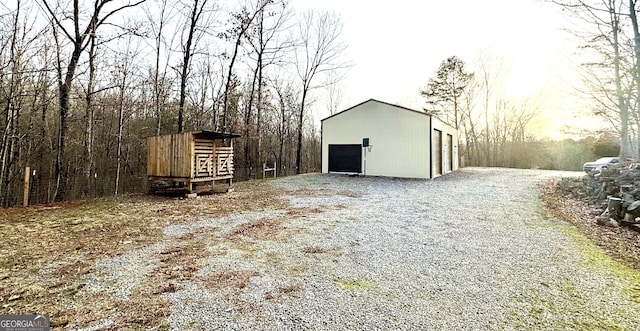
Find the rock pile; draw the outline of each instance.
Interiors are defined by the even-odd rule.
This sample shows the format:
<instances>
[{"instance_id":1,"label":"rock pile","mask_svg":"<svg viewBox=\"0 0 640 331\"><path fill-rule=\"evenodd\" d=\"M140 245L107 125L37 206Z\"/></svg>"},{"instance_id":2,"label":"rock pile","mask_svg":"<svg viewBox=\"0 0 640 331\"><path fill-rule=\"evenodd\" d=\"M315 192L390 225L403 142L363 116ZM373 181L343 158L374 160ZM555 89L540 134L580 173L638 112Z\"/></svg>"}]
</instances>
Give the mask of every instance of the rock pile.
<instances>
[{"instance_id":1,"label":"rock pile","mask_svg":"<svg viewBox=\"0 0 640 331\"><path fill-rule=\"evenodd\" d=\"M598 215L596 218L598 224L613 226L625 225L634 227L639 227L640 221L640 163L634 163L601 169L597 169L592 171L586 175L584 180L590 195L596 197L602 204L602 209L596 211Z\"/></svg>"}]
</instances>

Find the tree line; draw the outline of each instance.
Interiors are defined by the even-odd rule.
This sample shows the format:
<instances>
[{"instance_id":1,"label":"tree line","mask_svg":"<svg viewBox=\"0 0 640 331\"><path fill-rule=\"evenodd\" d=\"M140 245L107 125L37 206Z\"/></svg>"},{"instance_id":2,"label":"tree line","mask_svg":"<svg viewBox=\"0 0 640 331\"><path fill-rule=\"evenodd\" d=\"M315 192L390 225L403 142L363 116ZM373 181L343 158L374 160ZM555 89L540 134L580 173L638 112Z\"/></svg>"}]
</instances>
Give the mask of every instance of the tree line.
<instances>
[{"instance_id":1,"label":"tree line","mask_svg":"<svg viewBox=\"0 0 640 331\"><path fill-rule=\"evenodd\" d=\"M479 57L474 69L470 70L462 59L456 56L451 56L443 61L434 75L420 92L425 100L424 111L440 117L459 130L460 147L459 152L466 165L514 167L521 168L550 167L541 163L539 147L530 129L530 124L539 112L541 106L534 97L517 100L507 99L502 91L507 70L504 60L499 56L485 52Z\"/></svg>"},{"instance_id":2,"label":"tree line","mask_svg":"<svg viewBox=\"0 0 640 331\"><path fill-rule=\"evenodd\" d=\"M619 136L619 156L623 159L632 158L637 160L640 155L640 30L638 26L638 4L636 0L605 0L601 1L583 0L546 0L562 9L572 24L571 32L582 40L583 44L576 51L583 59L580 65L580 73L582 84L576 91L587 101L583 106L590 110L591 114L598 116L611 124L611 129Z\"/></svg>"},{"instance_id":3,"label":"tree line","mask_svg":"<svg viewBox=\"0 0 640 331\"><path fill-rule=\"evenodd\" d=\"M459 130L459 154L465 165L472 166L491 166L532 169L530 168L557 170L582 170L583 163L602 157L620 154L620 135L611 130L602 130L573 132L573 135L582 137L577 139L568 138L560 140L539 137L532 126L540 115L543 106L535 95L516 100L507 98L503 92L503 86L506 69L500 56L484 52L471 69L460 57L452 56L442 61L437 70L420 93L425 99L424 111L441 118Z\"/></svg>"},{"instance_id":4,"label":"tree line","mask_svg":"<svg viewBox=\"0 0 640 331\"><path fill-rule=\"evenodd\" d=\"M580 80L574 91L584 102L574 106L587 110L585 117L596 116L610 124L608 129L598 132L582 132L583 139L576 141L563 141L547 146L535 136L530 124L537 119L541 106L535 97L517 100L507 99L501 91L506 68L499 56L482 54L470 70L463 60L455 56L445 59L420 93L425 99L425 111L438 115L459 129L461 149L460 153L468 165L489 166L556 168L578 170L581 163L599 156L619 155L623 159L638 159L640 155L640 32L637 18L638 10L637 1L608 0L604 1L572 0L547 0L562 9L571 25L569 32L578 37L582 44L575 52L580 62L578 67ZM610 153L603 155L600 150L601 141L607 141L606 145L611 146L611 132L617 137L617 147L604 149Z\"/></svg>"},{"instance_id":5,"label":"tree line","mask_svg":"<svg viewBox=\"0 0 640 331\"><path fill-rule=\"evenodd\" d=\"M2 136L0 143L0 205L9 206L20 202L24 167L29 166L34 172L32 200L38 203L139 191L146 188L146 137L196 130L209 130L238 133L243 136L235 141L235 161L239 176L249 177L261 170L262 162L277 163L279 173L300 173L319 169L319 135L309 116L314 90L337 82L350 65L342 56L347 44L340 38L342 26L341 18L333 12L295 12L287 0L252 0L224 3L207 0L162 0L154 1L98 0L90 2L75 0L17 1L13 4L0 4L0 98Z\"/></svg>"}]
</instances>

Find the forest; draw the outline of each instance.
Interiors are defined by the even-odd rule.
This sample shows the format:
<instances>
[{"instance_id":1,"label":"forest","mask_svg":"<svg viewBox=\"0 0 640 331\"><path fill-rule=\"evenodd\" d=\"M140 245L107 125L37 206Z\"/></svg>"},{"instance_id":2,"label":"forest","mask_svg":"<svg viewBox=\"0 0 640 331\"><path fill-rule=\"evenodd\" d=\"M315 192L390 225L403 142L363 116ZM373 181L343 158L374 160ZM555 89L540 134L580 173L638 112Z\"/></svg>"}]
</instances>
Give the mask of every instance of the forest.
<instances>
[{"instance_id":1,"label":"forest","mask_svg":"<svg viewBox=\"0 0 640 331\"><path fill-rule=\"evenodd\" d=\"M0 148L0 206L11 206L21 202L25 167L31 167L31 203L40 203L146 191L146 137L196 130L234 132L243 136L235 142L236 177L243 179L255 177L261 171L263 162L277 163L281 175L319 170L319 130L309 120L308 109L314 102L311 92L339 80L351 64L342 57L346 44L340 38L342 22L336 13L311 11L297 12L285 0L263 0L227 3L207 0L181 1L174 0L144 1L99 0L95 1L19 0L12 4L0 4L0 102L3 133Z\"/></svg>"}]
</instances>

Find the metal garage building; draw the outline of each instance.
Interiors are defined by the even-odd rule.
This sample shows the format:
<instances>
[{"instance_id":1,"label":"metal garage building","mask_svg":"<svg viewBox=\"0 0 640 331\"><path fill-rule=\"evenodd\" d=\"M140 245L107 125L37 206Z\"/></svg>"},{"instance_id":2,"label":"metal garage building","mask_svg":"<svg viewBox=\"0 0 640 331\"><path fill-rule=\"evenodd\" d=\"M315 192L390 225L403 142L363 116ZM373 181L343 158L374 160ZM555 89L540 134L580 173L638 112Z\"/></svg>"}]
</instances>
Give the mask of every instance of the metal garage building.
<instances>
[{"instance_id":1,"label":"metal garage building","mask_svg":"<svg viewBox=\"0 0 640 331\"><path fill-rule=\"evenodd\" d=\"M322 120L322 173L355 173L370 176L380 176L414 178L433 178L458 169L458 142L457 130L435 117L423 112L371 99Z\"/></svg>"}]
</instances>

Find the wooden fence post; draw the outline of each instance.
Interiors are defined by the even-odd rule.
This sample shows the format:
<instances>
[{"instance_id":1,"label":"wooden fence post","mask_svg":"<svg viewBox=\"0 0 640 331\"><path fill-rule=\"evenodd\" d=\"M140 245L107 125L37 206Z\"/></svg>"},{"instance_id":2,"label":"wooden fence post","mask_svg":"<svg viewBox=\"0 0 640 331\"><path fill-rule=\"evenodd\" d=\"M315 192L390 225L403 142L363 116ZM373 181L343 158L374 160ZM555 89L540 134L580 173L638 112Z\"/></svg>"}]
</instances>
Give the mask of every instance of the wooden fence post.
<instances>
[{"instance_id":1,"label":"wooden fence post","mask_svg":"<svg viewBox=\"0 0 640 331\"><path fill-rule=\"evenodd\" d=\"M29 198L30 178L30 167L26 166L28 167L25 167L24 184L23 197L23 205L24 207L28 207L29 203Z\"/></svg>"}]
</instances>

